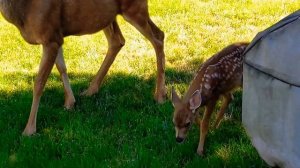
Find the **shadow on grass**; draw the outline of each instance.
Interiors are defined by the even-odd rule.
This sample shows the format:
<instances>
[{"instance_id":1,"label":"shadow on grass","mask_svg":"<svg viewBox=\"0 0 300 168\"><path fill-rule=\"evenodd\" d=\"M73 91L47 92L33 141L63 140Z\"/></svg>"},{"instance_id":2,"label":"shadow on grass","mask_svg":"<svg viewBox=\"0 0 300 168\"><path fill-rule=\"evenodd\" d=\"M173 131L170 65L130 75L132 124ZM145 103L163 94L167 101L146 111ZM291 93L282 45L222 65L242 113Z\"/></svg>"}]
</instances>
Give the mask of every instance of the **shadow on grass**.
<instances>
[{"instance_id":1,"label":"shadow on grass","mask_svg":"<svg viewBox=\"0 0 300 168\"><path fill-rule=\"evenodd\" d=\"M64 95L62 85L58 75L52 74L49 78L41 100L37 121L37 134L30 138L20 136L29 115L32 97L32 89L19 89L13 92L2 90L0 94L0 133L1 139L0 164L4 166L16 166L27 167L32 166L45 167L66 166L81 167L102 165L143 167L148 166L169 167L191 165L200 162L206 166L212 157L218 160L218 165L226 165L237 160L245 159L237 153L227 160L215 154L219 145L240 145L240 139L247 139L240 125L233 125L234 129L222 127L222 131L211 134L206 148L210 148L207 153L207 158L199 158L196 154L196 149L198 142L199 132L194 129L185 144L179 145L175 143L175 135L172 123L172 115L173 109L169 99L161 106L154 101L153 96L155 85L155 76L145 79L132 74L116 73L107 76L98 93L90 97L84 97L78 96L88 85L94 75L88 74L70 74L71 85L77 102L74 110L68 111L63 110ZM167 88L171 89L169 83L188 84L193 76L192 72L167 69L166 74ZM21 80L29 85L33 84L31 75L18 73L4 75L8 83L15 85ZM251 154L247 159L256 163L251 165L262 165L261 161L258 157L253 148L250 148ZM248 148L250 144L247 140L245 144ZM215 144L213 139L220 139ZM225 135L230 133L230 136Z\"/></svg>"},{"instance_id":2,"label":"shadow on grass","mask_svg":"<svg viewBox=\"0 0 300 168\"><path fill-rule=\"evenodd\" d=\"M37 122L38 129L38 133L45 127L55 124L60 118L59 113L80 113L86 117L102 117L104 123L99 124L100 127L104 127L113 124L116 111L121 110L131 112L137 112L141 111L150 115L159 115L157 111L158 107L162 107L165 105L158 105L153 98L155 87L155 77L153 76L148 79L144 79L134 75L122 73L119 73L107 75L98 93L90 97L80 96L80 93L88 87L89 83L94 76L90 74L70 74L69 76L76 101L74 109L68 112L63 109L64 98L63 87L58 74L51 74L48 79L45 89L41 98ZM3 130L18 129L20 134L26 123L30 110L32 99L32 88L27 86L27 89L18 88L13 91L0 90L0 102L1 124L0 126ZM33 85L33 77L25 73L13 73L11 74L5 74L3 77L7 79L6 84L10 83L15 86L21 80L31 87ZM168 77L166 82L169 83L168 81L187 82L192 75L185 72L176 72L178 71L167 69L166 74ZM167 99L169 117L171 111L170 104Z\"/></svg>"}]
</instances>

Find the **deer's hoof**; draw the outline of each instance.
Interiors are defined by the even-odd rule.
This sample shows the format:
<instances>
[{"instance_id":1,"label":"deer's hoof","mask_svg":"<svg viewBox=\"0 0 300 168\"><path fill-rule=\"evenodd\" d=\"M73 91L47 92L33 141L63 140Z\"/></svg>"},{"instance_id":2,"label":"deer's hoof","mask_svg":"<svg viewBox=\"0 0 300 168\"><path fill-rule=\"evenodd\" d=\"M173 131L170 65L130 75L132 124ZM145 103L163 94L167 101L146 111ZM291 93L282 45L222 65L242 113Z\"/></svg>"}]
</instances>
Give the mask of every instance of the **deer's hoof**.
<instances>
[{"instance_id":1,"label":"deer's hoof","mask_svg":"<svg viewBox=\"0 0 300 168\"><path fill-rule=\"evenodd\" d=\"M154 96L154 99L160 104L164 103L166 99L167 96L166 89L162 89L159 93L157 90Z\"/></svg>"},{"instance_id":2,"label":"deer's hoof","mask_svg":"<svg viewBox=\"0 0 300 168\"><path fill-rule=\"evenodd\" d=\"M199 149L198 147L197 152L197 154L202 157L204 156L204 150L203 149Z\"/></svg>"},{"instance_id":3,"label":"deer's hoof","mask_svg":"<svg viewBox=\"0 0 300 168\"><path fill-rule=\"evenodd\" d=\"M26 127L23 132L22 135L25 136L30 136L36 133L36 128L34 128Z\"/></svg>"},{"instance_id":4,"label":"deer's hoof","mask_svg":"<svg viewBox=\"0 0 300 168\"><path fill-rule=\"evenodd\" d=\"M154 98L159 104L163 104L165 102L165 98L162 96L155 96L155 98Z\"/></svg>"},{"instance_id":5,"label":"deer's hoof","mask_svg":"<svg viewBox=\"0 0 300 168\"><path fill-rule=\"evenodd\" d=\"M166 96L157 95L156 94L154 98L159 104L163 104L164 103L166 98L164 97Z\"/></svg>"},{"instance_id":6,"label":"deer's hoof","mask_svg":"<svg viewBox=\"0 0 300 168\"><path fill-rule=\"evenodd\" d=\"M74 108L75 102L76 102L74 97L70 98L69 98L65 100L64 107L66 110L70 110Z\"/></svg>"},{"instance_id":7,"label":"deer's hoof","mask_svg":"<svg viewBox=\"0 0 300 168\"><path fill-rule=\"evenodd\" d=\"M98 92L98 90L90 89L90 88L84 91L79 95L83 96L87 96L88 97L93 95Z\"/></svg>"}]
</instances>

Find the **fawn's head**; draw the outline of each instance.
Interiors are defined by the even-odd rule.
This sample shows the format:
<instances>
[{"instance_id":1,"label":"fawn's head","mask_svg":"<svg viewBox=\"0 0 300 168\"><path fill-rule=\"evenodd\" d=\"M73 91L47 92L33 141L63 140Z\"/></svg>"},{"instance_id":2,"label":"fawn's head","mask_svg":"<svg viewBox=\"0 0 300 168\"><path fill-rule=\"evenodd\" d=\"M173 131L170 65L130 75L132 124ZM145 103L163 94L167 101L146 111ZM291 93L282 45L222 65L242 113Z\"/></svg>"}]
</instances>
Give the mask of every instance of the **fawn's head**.
<instances>
[{"instance_id":1,"label":"fawn's head","mask_svg":"<svg viewBox=\"0 0 300 168\"><path fill-rule=\"evenodd\" d=\"M180 143L183 142L186 137L188 131L191 126L195 120L196 116L195 112L197 108L199 108L201 104L201 94L199 90L196 90L191 97L188 102L183 102L179 97L173 87L172 89L172 103L174 107L173 121L174 127L175 125L176 137L176 141Z\"/></svg>"}]
</instances>

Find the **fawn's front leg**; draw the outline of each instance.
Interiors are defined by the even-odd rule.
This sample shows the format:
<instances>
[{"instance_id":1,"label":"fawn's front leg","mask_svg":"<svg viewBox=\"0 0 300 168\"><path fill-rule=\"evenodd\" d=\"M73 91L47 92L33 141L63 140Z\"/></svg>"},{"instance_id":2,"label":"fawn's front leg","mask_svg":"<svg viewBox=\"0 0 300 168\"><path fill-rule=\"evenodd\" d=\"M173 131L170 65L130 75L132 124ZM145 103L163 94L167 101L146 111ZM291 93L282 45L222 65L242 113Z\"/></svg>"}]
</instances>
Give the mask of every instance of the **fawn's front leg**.
<instances>
[{"instance_id":1,"label":"fawn's front leg","mask_svg":"<svg viewBox=\"0 0 300 168\"><path fill-rule=\"evenodd\" d=\"M203 118L201 122L200 133L200 137L199 144L197 149L197 153L201 156L203 156L204 150L204 145L206 136L208 132L209 122L211 115L213 111L214 107L216 103L216 100L214 99L207 104L205 108L206 108L204 114Z\"/></svg>"}]
</instances>

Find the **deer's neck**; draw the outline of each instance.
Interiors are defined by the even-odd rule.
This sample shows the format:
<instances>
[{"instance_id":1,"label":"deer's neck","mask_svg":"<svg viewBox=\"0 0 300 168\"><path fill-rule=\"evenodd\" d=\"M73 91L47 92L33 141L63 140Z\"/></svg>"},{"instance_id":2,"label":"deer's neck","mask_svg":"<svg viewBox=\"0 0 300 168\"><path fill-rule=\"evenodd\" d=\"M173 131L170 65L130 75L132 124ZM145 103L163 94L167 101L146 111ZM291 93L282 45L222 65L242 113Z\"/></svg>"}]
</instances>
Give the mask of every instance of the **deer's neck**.
<instances>
[{"instance_id":1,"label":"deer's neck","mask_svg":"<svg viewBox=\"0 0 300 168\"><path fill-rule=\"evenodd\" d=\"M31 0L0 0L0 11L4 18L11 23L19 27L23 26L25 18L26 9L27 5L30 1Z\"/></svg>"}]
</instances>

